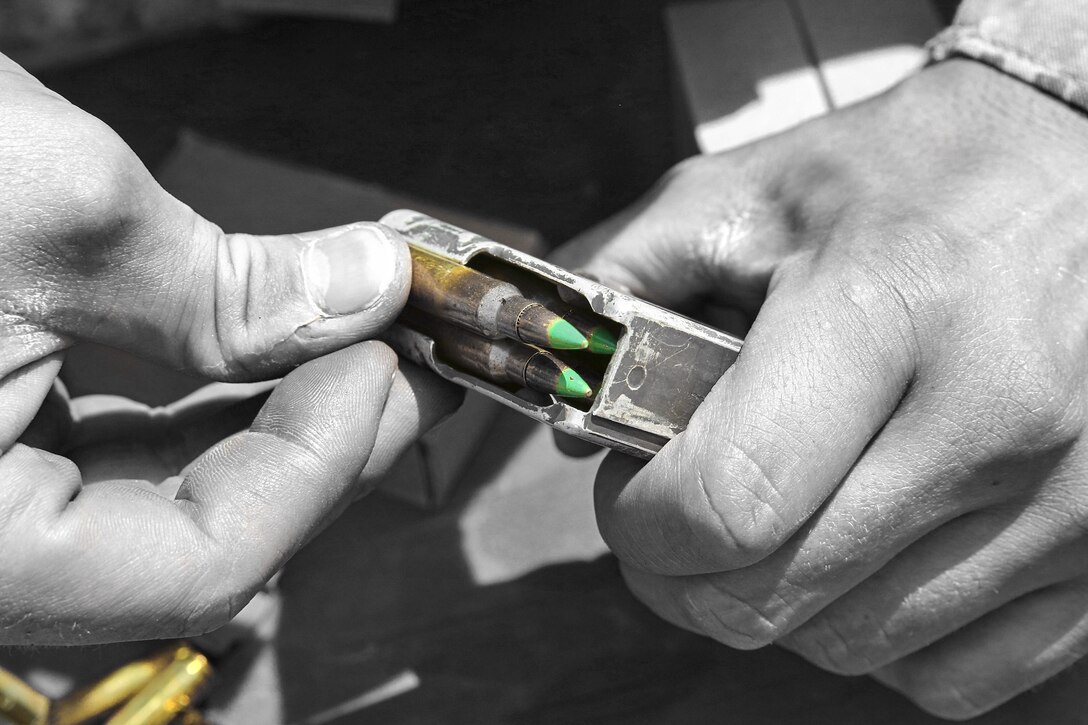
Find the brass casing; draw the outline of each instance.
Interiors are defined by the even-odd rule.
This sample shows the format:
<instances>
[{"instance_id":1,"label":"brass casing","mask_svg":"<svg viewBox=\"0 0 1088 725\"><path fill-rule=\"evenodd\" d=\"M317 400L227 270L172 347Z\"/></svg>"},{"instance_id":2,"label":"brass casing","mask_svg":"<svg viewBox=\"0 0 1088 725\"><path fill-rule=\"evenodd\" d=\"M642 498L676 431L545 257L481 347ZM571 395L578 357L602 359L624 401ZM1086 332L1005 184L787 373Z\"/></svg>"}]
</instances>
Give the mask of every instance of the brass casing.
<instances>
[{"instance_id":1,"label":"brass casing","mask_svg":"<svg viewBox=\"0 0 1088 725\"><path fill-rule=\"evenodd\" d=\"M47 697L31 687L21 679L6 670L0 668L0 720L5 720L18 725L43 725L47 722L50 706L50 702Z\"/></svg>"},{"instance_id":2,"label":"brass casing","mask_svg":"<svg viewBox=\"0 0 1088 725\"><path fill-rule=\"evenodd\" d=\"M187 645L174 645L166 650L141 660L131 662L115 670L97 682L65 697L54 705L50 725L75 725L89 721L121 705L142 690L160 672L175 659L178 649Z\"/></svg>"},{"instance_id":3,"label":"brass casing","mask_svg":"<svg viewBox=\"0 0 1088 725\"><path fill-rule=\"evenodd\" d=\"M186 645L175 650L174 659L157 674L133 697L107 721L107 725L166 725L171 722L181 713L188 709L211 674L211 666L206 657Z\"/></svg>"}]
</instances>

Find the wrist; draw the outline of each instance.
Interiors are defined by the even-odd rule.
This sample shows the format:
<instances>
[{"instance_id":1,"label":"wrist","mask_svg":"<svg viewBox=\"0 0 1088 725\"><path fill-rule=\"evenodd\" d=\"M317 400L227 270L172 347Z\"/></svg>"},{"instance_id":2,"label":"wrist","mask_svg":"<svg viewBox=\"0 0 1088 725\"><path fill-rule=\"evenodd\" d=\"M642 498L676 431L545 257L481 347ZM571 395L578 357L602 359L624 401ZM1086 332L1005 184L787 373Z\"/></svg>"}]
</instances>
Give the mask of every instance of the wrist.
<instances>
[{"instance_id":1,"label":"wrist","mask_svg":"<svg viewBox=\"0 0 1088 725\"><path fill-rule=\"evenodd\" d=\"M1007 74L987 64L968 58L952 58L928 67L902 85L909 104L918 106L935 129L961 137L971 137L990 152L1001 151L1016 156L1029 156L1038 161L1047 158L1043 148L1056 146L1072 159L1088 153L1088 115L1064 101L1018 78Z\"/></svg>"},{"instance_id":2,"label":"wrist","mask_svg":"<svg viewBox=\"0 0 1088 725\"><path fill-rule=\"evenodd\" d=\"M952 57L970 57L1088 112L1088 57L1083 53L1084 36L1088 28L1088 14L1083 3L1051 0L963 0L959 6L954 23L931 40L928 46L932 59L939 61Z\"/></svg>"}]
</instances>

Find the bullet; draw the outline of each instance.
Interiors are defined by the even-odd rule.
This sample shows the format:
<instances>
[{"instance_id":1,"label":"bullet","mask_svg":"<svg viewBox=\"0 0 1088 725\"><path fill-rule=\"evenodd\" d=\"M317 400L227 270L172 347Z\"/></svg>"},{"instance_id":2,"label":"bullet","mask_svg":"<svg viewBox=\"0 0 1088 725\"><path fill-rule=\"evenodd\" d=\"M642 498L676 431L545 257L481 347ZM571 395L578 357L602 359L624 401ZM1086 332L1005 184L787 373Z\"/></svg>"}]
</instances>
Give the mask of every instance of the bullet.
<instances>
[{"instance_id":1,"label":"bullet","mask_svg":"<svg viewBox=\"0 0 1088 725\"><path fill-rule=\"evenodd\" d=\"M587 399L592 398L594 394L593 390L583 378L574 370L543 350L539 350L534 358L527 364L525 376L527 387L533 387L529 381L534 378L546 381L553 373L554 368L559 368L559 378L554 378L555 394L564 397ZM541 356L546 356L548 361L541 360ZM537 367L533 369L534 362Z\"/></svg>"},{"instance_id":2,"label":"bullet","mask_svg":"<svg viewBox=\"0 0 1088 725\"><path fill-rule=\"evenodd\" d=\"M425 312L491 339L504 337L547 348L563 350L579 350L588 348L589 342L573 325L540 303L528 299L513 285L454 262L412 247L413 275L408 304Z\"/></svg>"},{"instance_id":3,"label":"bullet","mask_svg":"<svg viewBox=\"0 0 1088 725\"><path fill-rule=\"evenodd\" d=\"M206 657L188 646L181 646L175 651L173 660L147 683L143 688L107 721L107 725L166 725L191 705L201 687L211 675L211 667Z\"/></svg>"},{"instance_id":4,"label":"bullet","mask_svg":"<svg viewBox=\"0 0 1088 725\"><path fill-rule=\"evenodd\" d=\"M188 646L176 645L160 653L122 666L94 684L65 697L55 705L49 725L73 725L93 719L124 703L139 692L161 671L176 658L178 649Z\"/></svg>"},{"instance_id":5,"label":"bullet","mask_svg":"<svg viewBox=\"0 0 1088 725\"><path fill-rule=\"evenodd\" d=\"M542 284L540 279L517 269L508 272L504 278L517 285L529 299L539 303L571 324L588 342L587 351L599 355L610 355L615 352L617 344L616 326L591 311L577 305L576 301L584 303L585 299L561 286Z\"/></svg>"},{"instance_id":6,"label":"bullet","mask_svg":"<svg viewBox=\"0 0 1088 725\"><path fill-rule=\"evenodd\" d=\"M507 339L490 340L474 333L454 327L436 319L427 317L419 312L407 311L399 320L434 340L436 354L444 362L465 372L506 387L527 388L548 394L564 397L588 399L595 393L577 372L553 354L542 349Z\"/></svg>"},{"instance_id":7,"label":"bullet","mask_svg":"<svg viewBox=\"0 0 1088 725\"><path fill-rule=\"evenodd\" d=\"M591 353L603 355L611 355L616 351L617 339L614 333L604 324L597 321L587 314L573 307L569 308L561 310L560 314L586 338L588 343L586 350Z\"/></svg>"},{"instance_id":8,"label":"bullet","mask_svg":"<svg viewBox=\"0 0 1088 725\"><path fill-rule=\"evenodd\" d=\"M22 680L7 670L0 668L0 720L5 720L18 725L43 725L48 721L50 706L49 698L38 692Z\"/></svg>"},{"instance_id":9,"label":"bullet","mask_svg":"<svg viewBox=\"0 0 1088 725\"><path fill-rule=\"evenodd\" d=\"M510 299L510 307L515 309L520 307L515 324L515 337L525 343L561 350L579 350L588 348L589 342L569 321L540 304L521 297L519 300ZM500 316L500 320L506 316Z\"/></svg>"},{"instance_id":10,"label":"bullet","mask_svg":"<svg viewBox=\"0 0 1088 725\"><path fill-rule=\"evenodd\" d=\"M588 339L588 350L596 354L612 355L616 349L617 341L615 337L610 331L603 327L597 327L589 332Z\"/></svg>"}]
</instances>

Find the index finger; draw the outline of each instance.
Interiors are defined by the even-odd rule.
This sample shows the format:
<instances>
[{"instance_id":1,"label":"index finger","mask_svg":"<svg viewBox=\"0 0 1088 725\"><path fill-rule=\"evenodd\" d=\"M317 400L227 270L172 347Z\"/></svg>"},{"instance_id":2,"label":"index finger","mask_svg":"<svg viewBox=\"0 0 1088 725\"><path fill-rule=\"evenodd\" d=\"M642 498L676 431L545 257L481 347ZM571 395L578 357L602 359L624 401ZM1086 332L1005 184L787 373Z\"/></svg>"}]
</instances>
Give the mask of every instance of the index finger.
<instances>
[{"instance_id":1,"label":"index finger","mask_svg":"<svg viewBox=\"0 0 1088 725\"><path fill-rule=\"evenodd\" d=\"M126 481L103 482L81 489L78 470L66 459L15 445L0 461L0 640L11 642L78 643L198 634L226 623L285 561L350 500L359 474L369 459L396 370L396 356L381 343L361 343L309 363L288 375L273 393L249 431L221 443L206 454L187 478L175 502Z\"/></svg>"},{"instance_id":2,"label":"index finger","mask_svg":"<svg viewBox=\"0 0 1088 725\"><path fill-rule=\"evenodd\" d=\"M914 372L914 357L909 326L883 283L848 264L832 274L795 266L782 270L737 359L692 418L687 430L668 444L647 466L613 460L601 470L596 487L596 506L602 535L620 558L641 569L662 574L696 574L744 567L770 554L822 505L896 408Z\"/></svg>"},{"instance_id":3,"label":"index finger","mask_svg":"<svg viewBox=\"0 0 1088 725\"><path fill-rule=\"evenodd\" d=\"M772 165L752 162L748 157L777 156L776 147L763 144L729 153L731 164L723 164L724 157L693 157L676 166L639 202L560 247L549 259L660 305L683 311L691 303L709 295L723 303L753 311L761 304L774 267L797 246L787 198L765 179Z\"/></svg>"}]
</instances>

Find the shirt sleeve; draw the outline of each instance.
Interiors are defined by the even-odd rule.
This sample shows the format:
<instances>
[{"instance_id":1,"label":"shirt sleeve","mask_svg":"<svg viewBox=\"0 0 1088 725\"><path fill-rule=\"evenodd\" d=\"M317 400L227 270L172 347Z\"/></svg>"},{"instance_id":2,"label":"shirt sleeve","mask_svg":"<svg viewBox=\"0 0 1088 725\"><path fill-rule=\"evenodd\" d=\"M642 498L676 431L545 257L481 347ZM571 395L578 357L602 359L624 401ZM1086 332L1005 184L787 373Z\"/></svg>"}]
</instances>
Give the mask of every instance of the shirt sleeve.
<instances>
[{"instance_id":1,"label":"shirt sleeve","mask_svg":"<svg viewBox=\"0 0 1088 725\"><path fill-rule=\"evenodd\" d=\"M931 59L937 61L956 56L969 57L992 66L1088 112L1088 0L963 0L952 25L934 38L928 45Z\"/></svg>"}]
</instances>

